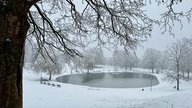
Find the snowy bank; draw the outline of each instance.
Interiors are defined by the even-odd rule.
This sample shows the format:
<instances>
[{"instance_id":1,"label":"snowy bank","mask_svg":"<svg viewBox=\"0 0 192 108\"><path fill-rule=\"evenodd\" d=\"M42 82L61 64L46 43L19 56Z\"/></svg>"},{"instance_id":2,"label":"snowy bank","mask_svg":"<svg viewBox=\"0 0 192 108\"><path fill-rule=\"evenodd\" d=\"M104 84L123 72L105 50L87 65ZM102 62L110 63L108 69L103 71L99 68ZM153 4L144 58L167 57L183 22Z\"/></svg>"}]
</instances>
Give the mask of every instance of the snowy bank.
<instances>
[{"instance_id":1,"label":"snowy bank","mask_svg":"<svg viewBox=\"0 0 192 108\"><path fill-rule=\"evenodd\" d=\"M61 87L59 88L41 84L39 80L40 76L36 76L29 70L24 69L24 75L23 82L24 86L23 88L24 100L23 104L24 108L81 108L190 108L192 105L191 100L192 102L192 84L189 82L181 80L181 90L179 91L172 87L177 83L173 82L170 82L163 80L163 74L156 74L160 84L152 87L152 90L150 87L142 88L145 90L143 91L139 88L103 88L89 87L85 86L75 85L60 83ZM54 81L50 83L58 83Z\"/></svg>"}]
</instances>

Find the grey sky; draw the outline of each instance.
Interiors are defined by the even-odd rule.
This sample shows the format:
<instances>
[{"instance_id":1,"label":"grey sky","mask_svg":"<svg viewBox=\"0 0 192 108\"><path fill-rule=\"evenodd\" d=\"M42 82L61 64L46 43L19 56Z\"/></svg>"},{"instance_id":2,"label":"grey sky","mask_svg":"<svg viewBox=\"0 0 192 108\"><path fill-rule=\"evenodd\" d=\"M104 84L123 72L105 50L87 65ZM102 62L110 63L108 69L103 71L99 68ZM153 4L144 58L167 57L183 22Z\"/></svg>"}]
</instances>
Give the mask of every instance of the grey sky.
<instances>
[{"instance_id":1,"label":"grey sky","mask_svg":"<svg viewBox=\"0 0 192 108\"><path fill-rule=\"evenodd\" d=\"M177 29L175 32L174 30L175 36L169 35L168 33L162 34L160 28L158 28L158 27L154 29L154 32L152 32L151 38L150 38L145 42L142 43L142 46L144 47L138 47L137 51L137 55L140 57L142 56L145 50L145 49L150 48L152 48L163 51L167 49L167 47L171 45L172 43L178 39L183 39L181 38L188 37L188 38L192 37L192 33L190 29L192 28L192 25L190 24L185 24L183 28L181 30L177 28Z\"/></svg>"},{"instance_id":2,"label":"grey sky","mask_svg":"<svg viewBox=\"0 0 192 108\"><path fill-rule=\"evenodd\" d=\"M183 26L181 30L181 25L178 23L177 22L173 28L173 31L175 35L176 36L173 36L168 33L166 33L162 34L162 30L161 30L160 26L155 26L152 32L151 38L150 38L145 42L141 45L144 47L139 47L137 51L137 55L140 57L142 57L143 54L145 49L148 48L152 48L163 51L164 50L166 50L169 45L175 41L175 40L184 38L185 37L189 38L192 37L192 32L191 27L192 29L192 24L187 22L186 18L185 20L184 18L182 21ZM151 5L146 9L150 11L147 11L150 16L156 18L161 18L160 15L165 9L163 6L158 6L154 4L153 6ZM175 6L174 9L178 12L189 10L192 6L192 0L183 0L182 3L182 4Z\"/></svg>"},{"instance_id":3,"label":"grey sky","mask_svg":"<svg viewBox=\"0 0 192 108\"><path fill-rule=\"evenodd\" d=\"M180 29L181 26L179 24L175 24L174 28L173 29L174 34L175 32L175 37L171 36L169 33L161 34L162 30L160 30L160 26L155 26L152 32L151 38L150 36L147 41L142 43L142 46L144 47L138 47L137 51L137 55L140 57L142 57L143 53L144 53L145 49L150 48L152 48L163 51L164 49L165 51L167 47L177 39L181 39L184 37L192 37L192 24L187 23L185 18L183 21L183 27L184 28ZM160 14L166 10L165 5L158 6L157 2L154 1L156 0L151 0L152 4L148 4L144 9L148 15L152 18L157 19L161 19ZM178 12L188 10L192 7L192 0L183 0L181 4L175 6L174 9L178 11ZM76 4L78 10L81 11L84 7L82 0L75 0L75 4ZM111 56L113 50L111 50L111 52L104 49L105 56ZM145 0L148 1L150 0Z\"/></svg>"},{"instance_id":4,"label":"grey sky","mask_svg":"<svg viewBox=\"0 0 192 108\"><path fill-rule=\"evenodd\" d=\"M151 38L150 36L148 39L148 40L142 43L142 47L138 47L137 49L137 53L138 57L142 57L145 50L145 49L149 48L153 48L162 51L166 50L169 45L175 41L175 40L185 38L183 37L188 37L188 38L192 37L192 24L187 22L186 19L183 19L182 22L183 26L181 30L181 25L179 23L175 23L175 26L173 27L173 31L175 35L176 36L173 36L166 32L167 33L162 34L162 31L160 26L155 26L152 32ZM152 4L149 4L148 7L146 7L144 8L149 16L152 18L156 19L160 19L161 18L160 14L166 10L165 6L158 6L157 3L158 2L152 1ZM189 10L192 6L192 0L183 0L181 4L174 6L174 9L178 12ZM113 52L105 51L105 56L111 56L111 54L109 54Z\"/></svg>"}]
</instances>

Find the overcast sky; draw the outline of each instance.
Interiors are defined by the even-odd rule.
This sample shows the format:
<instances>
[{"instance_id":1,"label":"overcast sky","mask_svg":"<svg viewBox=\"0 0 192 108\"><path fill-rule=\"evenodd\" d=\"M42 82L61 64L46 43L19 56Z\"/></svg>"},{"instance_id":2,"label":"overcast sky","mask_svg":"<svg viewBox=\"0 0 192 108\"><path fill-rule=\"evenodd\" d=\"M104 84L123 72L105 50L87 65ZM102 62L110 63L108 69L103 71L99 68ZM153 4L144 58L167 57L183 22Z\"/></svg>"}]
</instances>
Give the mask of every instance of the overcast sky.
<instances>
[{"instance_id":1,"label":"overcast sky","mask_svg":"<svg viewBox=\"0 0 192 108\"><path fill-rule=\"evenodd\" d=\"M188 23L186 19L182 19L184 20L182 22L183 26L181 30L181 25L179 23L175 24L174 28L173 29L174 34L175 32L175 36L172 36L168 33L162 34L162 29L161 31L160 26L155 26L152 32L151 38L150 38L145 42L141 45L143 45L143 47L139 47L137 51L137 55L140 57L142 57L143 54L145 49L148 48L154 48L162 51L166 50L168 46L176 40L181 39L185 37L189 37L188 38L192 37L192 23ZM156 6L158 5L152 6L150 5L147 9L151 17L160 18L160 16L159 14L164 11L165 8L161 7ZM182 11L189 10L192 6L192 0L183 0L181 5L176 6L175 9L175 10L179 12Z\"/></svg>"},{"instance_id":2,"label":"overcast sky","mask_svg":"<svg viewBox=\"0 0 192 108\"><path fill-rule=\"evenodd\" d=\"M173 28L173 32L175 33L175 36L173 36L168 33L166 33L162 34L162 31L158 25L154 27L154 28L151 35L147 41L142 43L142 47L138 47L137 49L137 53L138 57L142 57L145 50L145 49L149 48L153 48L162 51L166 50L171 44L172 43L179 39L181 39L185 37L189 38L192 37L192 23L188 23L185 18L184 20L183 18L182 22L183 26L181 30L181 25L178 23L177 22ZM147 13L151 18L160 19L160 14L165 11L166 8L162 6L157 6L157 3L154 1L152 1L153 3L147 7L146 6ZM174 7L174 9L178 12L184 11L186 10L190 10L191 7L192 9L192 0L183 0L182 3ZM105 51L105 56L111 56L111 54L109 54L113 52Z\"/></svg>"},{"instance_id":3,"label":"overcast sky","mask_svg":"<svg viewBox=\"0 0 192 108\"><path fill-rule=\"evenodd\" d=\"M163 30L160 29L160 26L155 26L152 32L151 36L146 42L142 43L142 46L144 47L138 47L137 49L137 53L138 57L142 57L145 50L145 49L150 48L152 48L163 51L167 49L168 46L170 46L170 44L179 39L181 39L185 37L189 37L188 38L192 37L192 23L188 23L185 18L184 20L183 18L182 25L183 23L183 27L181 30L181 25L176 23L173 29L174 34L175 32L175 36L173 36L168 33L161 34ZM157 3L155 0L151 0L151 1L151 4L148 4L147 7L143 8L146 10L147 14L148 15L152 18L156 19L160 19L161 18L160 14L166 11L165 5L160 5L159 7ZM192 0L182 0L182 3L180 3L176 5L174 5L174 9L177 13L178 12L189 10L192 8ZM107 56L111 56L112 54L112 50L111 52L104 49L105 54L103 55ZM77 6L80 10L82 7L81 1L77 0L78 4ZM146 0L147 2L150 1L150 0Z\"/></svg>"},{"instance_id":4,"label":"overcast sky","mask_svg":"<svg viewBox=\"0 0 192 108\"><path fill-rule=\"evenodd\" d=\"M166 50L167 47L177 39L181 39L184 37L192 37L192 23L190 23L190 24L186 22L186 19L184 19L182 23L183 23L183 27L184 28L180 29L182 27L178 24L175 24L174 28L173 29L174 34L175 32L175 36L174 37L170 35L169 34L169 33L162 34L162 30L160 30L160 26L155 26L153 30L152 31L151 37L145 42L142 43L142 46L144 47L138 47L137 52L138 57L142 57L143 53L144 53L145 49L150 48L152 48L163 51ZM156 0L151 0L152 2L152 4L146 5L148 6L144 8L149 16L152 18L157 19L161 19L160 14L166 10L165 6L157 6L157 2L154 1ZM181 11L190 10L191 7L192 9L192 0L182 0L182 3L178 5L176 5L174 9L179 12ZM79 10L83 9L82 1L80 0L75 0L75 3L77 3L77 5L78 10L81 9ZM104 49L105 54L103 55L107 56L111 56L112 54L113 53ZM145 0L147 1L149 0ZM112 49L111 51L113 51Z\"/></svg>"}]
</instances>

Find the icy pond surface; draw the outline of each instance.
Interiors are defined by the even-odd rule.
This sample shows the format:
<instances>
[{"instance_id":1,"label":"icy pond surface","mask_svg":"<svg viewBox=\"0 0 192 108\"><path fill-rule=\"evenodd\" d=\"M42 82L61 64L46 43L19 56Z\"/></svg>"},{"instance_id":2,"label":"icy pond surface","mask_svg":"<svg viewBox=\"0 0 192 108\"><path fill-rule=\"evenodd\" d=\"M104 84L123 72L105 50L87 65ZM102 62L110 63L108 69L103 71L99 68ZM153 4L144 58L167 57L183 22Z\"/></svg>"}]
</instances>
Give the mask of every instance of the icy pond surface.
<instances>
[{"instance_id":1,"label":"icy pond surface","mask_svg":"<svg viewBox=\"0 0 192 108\"><path fill-rule=\"evenodd\" d=\"M59 82L67 83L77 85L81 85L93 87L113 88L133 88L148 87L153 86L159 84L159 83L156 77L152 75L148 74L135 73L127 72L123 72L119 73L97 73L79 74L67 75L61 76L55 79Z\"/></svg>"}]
</instances>

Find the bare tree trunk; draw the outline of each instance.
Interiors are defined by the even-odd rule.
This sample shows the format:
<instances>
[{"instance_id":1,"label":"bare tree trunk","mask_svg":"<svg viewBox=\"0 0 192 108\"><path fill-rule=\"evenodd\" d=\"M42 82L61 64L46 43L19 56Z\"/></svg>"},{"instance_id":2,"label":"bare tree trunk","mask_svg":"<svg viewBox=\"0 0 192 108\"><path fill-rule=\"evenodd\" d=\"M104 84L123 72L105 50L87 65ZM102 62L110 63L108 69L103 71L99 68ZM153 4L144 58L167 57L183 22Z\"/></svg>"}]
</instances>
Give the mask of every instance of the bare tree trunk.
<instances>
[{"instance_id":1,"label":"bare tree trunk","mask_svg":"<svg viewBox=\"0 0 192 108\"><path fill-rule=\"evenodd\" d=\"M180 80L179 75L179 69L180 71L179 66L179 60L177 63L177 79L176 77L177 83L177 90L179 90L179 78Z\"/></svg>"},{"instance_id":2,"label":"bare tree trunk","mask_svg":"<svg viewBox=\"0 0 192 108\"><path fill-rule=\"evenodd\" d=\"M183 77L185 77L185 72L183 68L182 71Z\"/></svg>"},{"instance_id":3,"label":"bare tree trunk","mask_svg":"<svg viewBox=\"0 0 192 108\"><path fill-rule=\"evenodd\" d=\"M24 52L24 47L26 36L29 26L28 22L27 21L27 13L29 9L25 7L24 2L26 2L27 1L16 0L18 1L12 0L8 0L7 4L2 5L1 3L0 5L0 9L2 9L0 13L0 108L22 108L22 74L23 70Z\"/></svg>"},{"instance_id":4,"label":"bare tree trunk","mask_svg":"<svg viewBox=\"0 0 192 108\"><path fill-rule=\"evenodd\" d=\"M52 71L49 70L49 80L53 79L52 78Z\"/></svg>"},{"instance_id":5,"label":"bare tree trunk","mask_svg":"<svg viewBox=\"0 0 192 108\"><path fill-rule=\"evenodd\" d=\"M189 81L189 75L190 71L191 70L187 69L187 77Z\"/></svg>"},{"instance_id":6,"label":"bare tree trunk","mask_svg":"<svg viewBox=\"0 0 192 108\"><path fill-rule=\"evenodd\" d=\"M152 73L154 73L154 68L152 66Z\"/></svg>"},{"instance_id":7,"label":"bare tree trunk","mask_svg":"<svg viewBox=\"0 0 192 108\"><path fill-rule=\"evenodd\" d=\"M127 71L127 66L125 66L125 71Z\"/></svg>"}]
</instances>

